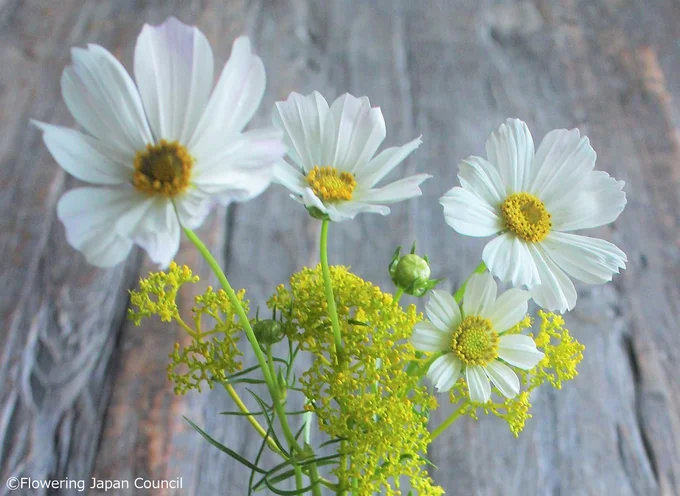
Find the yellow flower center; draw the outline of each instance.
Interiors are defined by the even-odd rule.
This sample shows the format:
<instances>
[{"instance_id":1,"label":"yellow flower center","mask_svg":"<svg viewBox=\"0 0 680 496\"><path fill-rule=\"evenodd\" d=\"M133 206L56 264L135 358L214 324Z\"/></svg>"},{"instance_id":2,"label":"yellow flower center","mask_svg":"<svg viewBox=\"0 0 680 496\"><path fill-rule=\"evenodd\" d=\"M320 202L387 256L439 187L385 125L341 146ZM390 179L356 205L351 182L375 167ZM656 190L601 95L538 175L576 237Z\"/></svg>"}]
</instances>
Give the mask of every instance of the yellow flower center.
<instances>
[{"instance_id":1,"label":"yellow flower center","mask_svg":"<svg viewBox=\"0 0 680 496\"><path fill-rule=\"evenodd\" d=\"M146 149L137 153L134 160L134 168L133 185L139 191L152 195L159 195L169 197L173 197L185 191L190 183L190 177L193 161L186 148L175 141L171 142L162 140L157 144L148 144Z\"/></svg>"},{"instance_id":2,"label":"yellow flower center","mask_svg":"<svg viewBox=\"0 0 680 496\"><path fill-rule=\"evenodd\" d=\"M543 202L534 195L527 193L516 193L507 197L501 205L501 213L507 229L526 241L531 242L540 242L547 236L550 231L552 226L550 213L548 213Z\"/></svg>"},{"instance_id":3,"label":"yellow flower center","mask_svg":"<svg viewBox=\"0 0 680 496\"><path fill-rule=\"evenodd\" d=\"M498 357L497 353L499 341L498 335L493 329L490 320L475 316L468 316L461 323L453 333L451 341L451 349L464 364L475 365L485 365Z\"/></svg>"},{"instance_id":4,"label":"yellow flower center","mask_svg":"<svg viewBox=\"0 0 680 496\"><path fill-rule=\"evenodd\" d=\"M328 166L321 167L315 166L306 176L308 183L317 197L324 201L330 202L351 200L353 191L357 184L353 174L346 172L339 172L336 168Z\"/></svg>"}]
</instances>

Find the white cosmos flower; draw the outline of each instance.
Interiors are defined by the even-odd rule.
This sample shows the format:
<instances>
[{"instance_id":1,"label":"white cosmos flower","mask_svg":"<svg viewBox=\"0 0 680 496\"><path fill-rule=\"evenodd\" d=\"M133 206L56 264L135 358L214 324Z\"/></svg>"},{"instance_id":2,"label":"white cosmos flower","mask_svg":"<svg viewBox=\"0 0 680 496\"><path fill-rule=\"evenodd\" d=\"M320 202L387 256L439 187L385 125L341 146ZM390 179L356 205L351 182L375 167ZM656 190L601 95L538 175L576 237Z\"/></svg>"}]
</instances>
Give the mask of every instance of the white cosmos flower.
<instances>
[{"instance_id":1,"label":"white cosmos flower","mask_svg":"<svg viewBox=\"0 0 680 496\"><path fill-rule=\"evenodd\" d=\"M330 107L322 95L316 92L305 97L293 92L285 102L277 102L273 110L273 124L283 130L289 158L297 168L282 160L277 167L275 180L286 187L293 193L292 197L310 209L316 209L333 221L340 221L354 218L358 213L368 212L386 215L391 211L386 205L422 195L419 185L430 176L426 174L413 175L378 188L374 186L390 172L421 144L421 138L416 139L402 146L385 149L378 156L374 155L386 136L385 123L380 108L371 108L368 97L357 98L347 93L336 99Z\"/></svg>"},{"instance_id":2,"label":"white cosmos flower","mask_svg":"<svg viewBox=\"0 0 680 496\"><path fill-rule=\"evenodd\" d=\"M514 288L502 293L497 299L497 285L490 273L472 275L466 287L461 310L451 295L441 290L434 290L426 305L427 320L417 323L410 340L417 350L433 353L445 352L431 364L427 374L439 392L448 392L463 374L467 383L471 400L477 402L486 402L491 398L491 381L501 394L510 399L519 394L520 384L517 375L507 364L529 371L545 356L537 349L532 337L519 334L502 334L512 328L527 315L529 292Z\"/></svg>"},{"instance_id":3,"label":"white cosmos flower","mask_svg":"<svg viewBox=\"0 0 680 496\"><path fill-rule=\"evenodd\" d=\"M63 71L61 85L64 102L85 133L44 123L35 123L43 132L44 142L57 162L68 172L80 180L103 187L88 187L72 190L63 195L58 204L58 216L65 225L67 241L96 266L113 266L125 259L133 244L142 245L154 262L167 266L177 251L180 239L180 224L193 229L202 223L214 199L221 202L246 200L260 193L269 185L275 163L285 152L280 131L271 128L242 132L260 103L265 87L265 72L261 60L253 54L248 38L239 38L234 43L231 55L213 91L213 55L206 37L197 29L170 17L160 26L145 25L137 41L134 59L135 84L123 67L107 50L97 45L72 49L72 64Z\"/></svg>"},{"instance_id":4,"label":"white cosmos flower","mask_svg":"<svg viewBox=\"0 0 680 496\"><path fill-rule=\"evenodd\" d=\"M525 123L517 119L508 119L486 142L487 160L473 156L460 163L458 177L462 186L452 189L441 198L447 223L461 234L480 237L497 236L485 246L482 257L490 272L503 281L532 289L532 296L537 304L549 310L564 312L573 308L577 298L575 287L569 276L584 282L594 284L610 281L614 273L625 267L626 255L612 243L599 239L573 234L574 230L593 228L613 222L623 210L626 200L622 181L617 181L604 172L593 170L597 156L586 137L581 137L578 130L554 130L547 134L535 152L532 137Z\"/></svg>"}]
</instances>

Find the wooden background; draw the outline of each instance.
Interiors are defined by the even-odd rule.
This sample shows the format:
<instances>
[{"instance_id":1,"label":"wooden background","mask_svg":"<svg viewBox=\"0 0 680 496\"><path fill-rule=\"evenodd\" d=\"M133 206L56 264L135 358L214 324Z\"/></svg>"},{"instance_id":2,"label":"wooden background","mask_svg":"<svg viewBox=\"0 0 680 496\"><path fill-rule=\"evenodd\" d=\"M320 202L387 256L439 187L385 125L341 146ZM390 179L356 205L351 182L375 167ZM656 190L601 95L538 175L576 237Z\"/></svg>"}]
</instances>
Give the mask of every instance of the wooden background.
<instances>
[{"instance_id":1,"label":"wooden background","mask_svg":"<svg viewBox=\"0 0 680 496\"><path fill-rule=\"evenodd\" d=\"M486 135L510 115L526 120L537 141L553 127L578 127L589 136L599 156L598 167L625 181L629 205L615 224L591 233L616 242L629 256L628 269L607 286L579 287L579 303L566 322L587 348L580 376L560 392L541 390L525 432L515 441L504 423L493 418L460 422L434 443L430 456L439 467L433 477L452 494L499 495L680 495L680 255L680 108L675 98L680 97L680 3L676 0L402 0L358 1L261 0L257 1L0 0L0 366L0 495L9 476L82 479L183 478L184 490L162 494L244 496L247 472L201 440L181 419L186 414L218 439L252 459L259 443L238 419L216 415L231 406L224 391L175 397L165 376L166 358L180 331L157 323L137 329L124 319L128 292L154 266L139 251L114 270L97 270L66 244L62 225L55 218L55 204L62 192L77 185L52 160L29 118L72 126L73 122L60 98L59 78L72 46L93 42L105 46L130 69L135 40L144 22L157 24L172 14L206 32L220 65L225 61L235 36L248 33L266 66L269 86L255 124L269 123L272 104L295 90L306 94L317 88L329 99L348 91L382 107L388 127L387 147L403 143L422 133L425 142L391 178L423 171L437 176L424 185L425 196L396 206L389 217L363 215L357 221L331 226L331 262L351 264L356 272L390 290L386 267L394 247L417 239L420 249L431 256L434 276L447 278L446 289L454 288L477 262L484 242L460 236L445 225L438 198L454 184L458 161L471 154L483 154ZM316 263L319 225L276 186L254 201L214 214L200 232L222 259L234 287L247 285L252 301L262 304L275 287L303 265ZM194 249L183 242L177 260L207 274ZM449 413L444 405L434 421Z\"/></svg>"}]
</instances>

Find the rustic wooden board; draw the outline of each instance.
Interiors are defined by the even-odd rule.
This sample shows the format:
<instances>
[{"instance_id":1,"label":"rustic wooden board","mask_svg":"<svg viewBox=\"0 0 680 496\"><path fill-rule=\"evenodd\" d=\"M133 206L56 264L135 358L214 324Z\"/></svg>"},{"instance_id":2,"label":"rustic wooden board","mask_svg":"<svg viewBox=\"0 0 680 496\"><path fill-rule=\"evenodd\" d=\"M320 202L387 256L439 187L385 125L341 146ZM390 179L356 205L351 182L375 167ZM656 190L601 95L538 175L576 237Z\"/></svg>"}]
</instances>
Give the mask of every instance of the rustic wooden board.
<instances>
[{"instance_id":1,"label":"rustic wooden board","mask_svg":"<svg viewBox=\"0 0 680 496\"><path fill-rule=\"evenodd\" d=\"M671 0L528 0L338 1L240 1L0 0L0 271L3 283L0 301L0 477L21 476L84 479L183 478L184 489L161 494L245 494L246 480L242 468L204 443L181 419L187 415L224 443L253 459L258 440L238 419L216 415L232 407L224 391L175 397L165 375L166 358L180 331L158 323L136 328L124 320L128 289L154 266L139 252L114 270L95 270L64 242L63 227L55 220L55 205L61 193L77 184L56 167L28 118L73 124L59 96L59 77L73 45L101 43L131 68L134 40L144 22L158 23L171 14L200 27L207 34L220 65L226 60L234 36L249 34L268 71L268 91L255 123L268 123L272 104L294 90L305 94L317 88L329 99L346 91L370 97L385 113L389 147L423 134L424 144L392 178L426 170L438 178L425 184L425 197L395 206L390 217L367 216L331 228L331 262L349 264L356 272L390 290L386 266L393 248L416 240L433 261L433 272L453 289L477 262L483 242L459 236L445 225L438 198L455 183L457 161L471 154L482 154L486 135L509 115L526 119L537 141L555 127L578 127L589 136L599 156L598 165L626 183L629 204L615 225L592 232L617 243L629 255L629 268L609 286L580 287L580 302L566 321L587 348L578 379L559 392L538 392L532 418L518 441L494 418L460 422L434 443L430 455L439 468L433 477L452 494L680 495L680 387L675 366L680 360L680 225L680 110L673 98L680 98L680 4ZM255 201L214 214L200 233L221 256L234 287L246 286L255 307L294 271L317 260L319 225L275 186ZM184 243L176 259L212 281L192 247ZM435 416L435 422L448 414L446 405Z\"/></svg>"}]
</instances>

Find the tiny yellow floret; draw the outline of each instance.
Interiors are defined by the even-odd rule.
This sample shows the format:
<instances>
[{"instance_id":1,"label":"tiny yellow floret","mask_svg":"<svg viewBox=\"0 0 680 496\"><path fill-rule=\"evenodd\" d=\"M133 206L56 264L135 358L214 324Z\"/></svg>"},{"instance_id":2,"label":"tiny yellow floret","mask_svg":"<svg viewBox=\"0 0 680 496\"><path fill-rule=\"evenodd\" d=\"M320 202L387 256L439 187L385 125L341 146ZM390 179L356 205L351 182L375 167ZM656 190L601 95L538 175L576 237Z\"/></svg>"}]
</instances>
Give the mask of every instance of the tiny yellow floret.
<instances>
[{"instance_id":1,"label":"tiny yellow floret","mask_svg":"<svg viewBox=\"0 0 680 496\"><path fill-rule=\"evenodd\" d=\"M357 183L353 174L343 171L338 171L336 168L328 166L321 167L315 166L306 176L308 183L317 197L326 202L347 201L352 199L352 195Z\"/></svg>"},{"instance_id":2,"label":"tiny yellow floret","mask_svg":"<svg viewBox=\"0 0 680 496\"><path fill-rule=\"evenodd\" d=\"M467 316L452 334L451 343L451 349L463 363L473 365L485 365L498 357L498 353L499 336L493 329L490 320L477 316Z\"/></svg>"},{"instance_id":3,"label":"tiny yellow floret","mask_svg":"<svg viewBox=\"0 0 680 496\"><path fill-rule=\"evenodd\" d=\"M505 225L507 229L526 241L531 242L539 242L545 239L552 227L551 218L551 214L547 211L543 202L537 197L529 193L516 193L507 197L501 205L501 212Z\"/></svg>"},{"instance_id":4,"label":"tiny yellow floret","mask_svg":"<svg viewBox=\"0 0 680 496\"><path fill-rule=\"evenodd\" d=\"M172 142L162 140L157 144L148 144L145 150L139 151L136 155L134 161L134 168L133 185L139 191L151 195L158 195L172 198L187 190L190 184L190 178L193 165L193 160L187 149L176 141Z\"/></svg>"}]
</instances>

